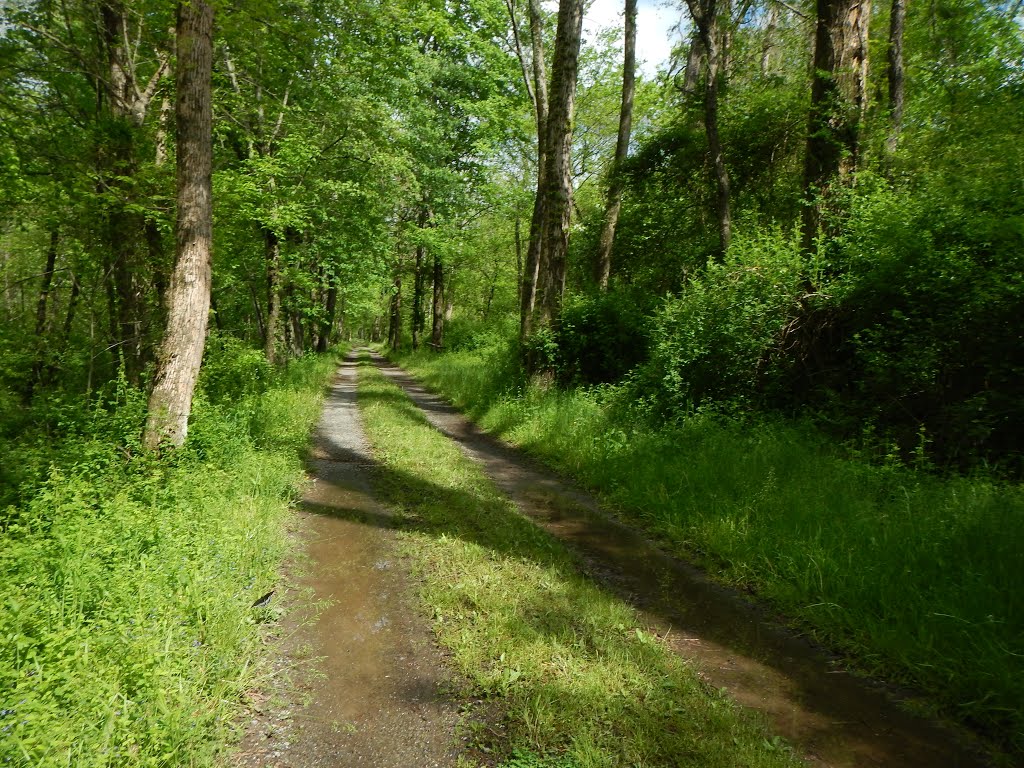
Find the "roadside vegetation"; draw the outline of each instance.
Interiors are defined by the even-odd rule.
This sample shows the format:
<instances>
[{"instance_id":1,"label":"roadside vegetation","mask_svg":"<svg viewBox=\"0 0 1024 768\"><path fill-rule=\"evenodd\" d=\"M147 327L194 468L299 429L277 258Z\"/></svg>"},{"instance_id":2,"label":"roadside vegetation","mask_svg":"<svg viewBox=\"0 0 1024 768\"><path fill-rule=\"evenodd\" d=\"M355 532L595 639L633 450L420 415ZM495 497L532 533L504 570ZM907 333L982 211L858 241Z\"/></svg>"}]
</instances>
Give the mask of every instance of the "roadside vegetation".
<instances>
[{"instance_id":1,"label":"roadside vegetation","mask_svg":"<svg viewBox=\"0 0 1024 768\"><path fill-rule=\"evenodd\" d=\"M580 563L560 542L520 515L457 445L433 428L406 395L367 364L361 368L358 398L368 436L382 465L378 483L386 501L403 514L403 540L423 580L423 594L437 634L465 681L464 697L495 702L502 716L497 722L478 722L472 744L507 767L610 768L614 766L676 765L764 768L800 765L798 760L751 715L702 682L694 670L646 631L633 609L580 574Z\"/></svg>"},{"instance_id":2,"label":"roadside vegetation","mask_svg":"<svg viewBox=\"0 0 1024 768\"><path fill-rule=\"evenodd\" d=\"M1024 662L1019 650L1024 624L1018 593L1024 566L1024 539L1019 522L1024 514L1024 496L1019 487L983 477L939 477L892 460L880 463L849 456L809 426L762 418L739 418L701 412L668 424L652 422L623 388L561 389L524 380L508 347L436 355L425 353L400 357L401 363L469 413L487 430L522 448L599 493L625 519L645 529L678 555L698 561L719 579L768 601L800 627L853 660L855 667L922 690L940 713L975 725L1016 750L1024 746Z\"/></svg>"},{"instance_id":3,"label":"roadside vegetation","mask_svg":"<svg viewBox=\"0 0 1024 768\"><path fill-rule=\"evenodd\" d=\"M139 450L147 400L141 391L117 381L88 397L37 398L31 411L4 411L0 427L4 443L0 530L0 764L34 766L212 766L228 735L230 719L241 710L240 695L253 684L260 653L259 622L267 617L251 604L273 586L287 541L283 526L302 475L301 459L335 361L332 356L303 358L276 372L262 357L227 338L210 343L187 447L162 456Z\"/></svg>"}]
</instances>

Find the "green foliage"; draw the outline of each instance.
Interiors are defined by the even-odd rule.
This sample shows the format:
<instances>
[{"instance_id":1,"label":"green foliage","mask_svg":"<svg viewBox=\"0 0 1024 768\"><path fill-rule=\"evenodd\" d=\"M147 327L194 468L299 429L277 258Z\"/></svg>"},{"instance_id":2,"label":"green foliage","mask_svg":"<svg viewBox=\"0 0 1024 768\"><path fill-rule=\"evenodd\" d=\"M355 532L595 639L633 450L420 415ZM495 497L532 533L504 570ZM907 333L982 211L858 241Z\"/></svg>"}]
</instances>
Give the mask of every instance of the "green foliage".
<instances>
[{"instance_id":1,"label":"green foliage","mask_svg":"<svg viewBox=\"0 0 1024 768\"><path fill-rule=\"evenodd\" d=\"M298 453L319 410L321 386L333 369L332 360L310 358L294 365L288 375L264 391L214 405L201 397L196 403L188 444L164 459L136 451L144 410L143 394L122 383L105 402L50 404L51 418L68 431L47 453L50 463L41 482L21 487L20 499L0 516L0 762L42 766L212 766L262 650L251 602L274 582L285 541L283 528L288 504L302 475ZM260 411L266 440L245 430L247 411ZM274 446L274 429L303 435ZM231 343L224 343L218 365L230 368ZM18 450L44 452L41 443L22 443Z\"/></svg>"},{"instance_id":2,"label":"green foliage","mask_svg":"<svg viewBox=\"0 0 1024 768\"><path fill-rule=\"evenodd\" d=\"M572 297L564 304L555 333L556 352L555 365L559 381L564 384L579 384L590 385L616 381L622 378L646 357L648 349L647 319L643 315L636 297L627 291Z\"/></svg>"},{"instance_id":3,"label":"green foliage","mask_svg":"<svg viewBox=\"0 0 1024 768\"><path fill-rule=\"evenodd\" d=\"M265 392L272 379L272 370L261 350L251 348L235 337L213 332L209 334L204 353L204 358L200 373L199 387L209 401L214 404L228 403Z\"/></svg>"},{"instance_id":4,"label":"green foliage","mask_svg":"<svg viewBox=\"0 0 1024 768\"><path fill-rule=\"evenodd\" d=\"M724 264L709 263L704 272L687 283L678 295L667 298L651 322L651 360L638 370L633 381L638 395L655 405L663 413L684 414L709 403L744 405L756 399L768 358L779 343L788 320L795 311L805 267L793 240L777 233L739 234Z\"/></svg>"}]
</instances>

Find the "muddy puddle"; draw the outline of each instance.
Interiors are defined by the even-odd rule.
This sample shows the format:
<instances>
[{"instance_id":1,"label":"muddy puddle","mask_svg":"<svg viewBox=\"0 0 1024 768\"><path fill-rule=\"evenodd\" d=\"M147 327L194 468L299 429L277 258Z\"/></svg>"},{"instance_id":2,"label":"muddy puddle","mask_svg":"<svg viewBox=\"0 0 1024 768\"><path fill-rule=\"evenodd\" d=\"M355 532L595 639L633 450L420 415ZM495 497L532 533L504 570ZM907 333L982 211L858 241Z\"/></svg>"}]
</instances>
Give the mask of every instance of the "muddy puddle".
<instances>
[{"instance_id":1,"label":"muddy puddle","mask_svg":"<svg viewBox=\"0 0 1024 768\"><path fill-rule=\"evenodd\" d=\"M725 689L733 699L765 715L774 731L787 740L812 765L846 768L902 767L911 768L971 768L989 764L964 735L905 711L897 702L900 692L847 673L836 660L771 620L770 616L735 593L709 581L698 569L667 555L637 533L603 514L595 500L483 432L439 397L428 392L402 371L375 355L374 361L390 379L403 387L435 427L454 440L484 468L499 488L511 497L521 511L581 553L593 575L639 609L652 628L676 652L693 662L710 685Z\"/></svg>"},{"instance_id":2,"label":"muddy puddle","mask_svg":"<svg viewBox=\"0 0 1024 768\"><path fill-rule=\"evenodd\" d=\"M296 586L304 595L286 622L285 652L300 667L288 689L268 692L266 704L256 713L241 746L236 765L266 768L318 768L339 767L396 768L450 766L455 764L457 705L444 694L450 683L441 652L434 644L429 622L414 608L415 590L394 539L391 514L373 497L371 482L373 461L362 430L355 399L355 364L350 359L343 364L327 398L308 465L311 482L299 508L299 531L306 557Z\"/></svg>"}]
</instances>

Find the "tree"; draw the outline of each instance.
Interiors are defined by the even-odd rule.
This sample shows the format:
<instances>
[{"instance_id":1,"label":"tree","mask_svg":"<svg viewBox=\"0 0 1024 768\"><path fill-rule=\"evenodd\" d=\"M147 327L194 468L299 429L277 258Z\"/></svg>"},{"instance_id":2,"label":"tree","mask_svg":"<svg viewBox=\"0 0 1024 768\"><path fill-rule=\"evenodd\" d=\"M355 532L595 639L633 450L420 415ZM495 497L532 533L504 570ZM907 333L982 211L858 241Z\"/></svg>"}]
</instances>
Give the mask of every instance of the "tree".
<instances>
[{"instance_id":1,"label":"tree","mask_svg":"<svg viewBox=\"0 0 1024 768\"><path fill-rule=\"evenodd\" d=\"M603 225L598 248L598 261L597 280L599 288L603 291L607 290L610 274L615 231L621 206L622 186L622 166L627 157L631 132L635 83L635 53L637 0L626 0L625 4L622 97L615 154L610 173L610 181Z\"/></svg>"},{"instance_id":2,"label":"tree","mask_svg":"<svg viewBox=\"0 0 1024 768\"><path fill-rule=\"evenodd\" d=\"M176 262L168 295L168 317L153 390L150 397L144 444L153 450L165 441L176 448L185 442L194 391L204 350L211 294L212 200L212 104L213 8L202 0L186 0L178 5L176 45L176 102L177 180Z\"/></svg>"},{"instance_id":3,"label":"tree","mask_svg":"<svg viewBox=\"0 0 1024 768\"><path fill-rule=\"evenodd\" d=\"M543 206L540 239L541 247L539 261L541 299L538 319L541 326L550 326L559 315L565 287L566 263L572 207L571 151L572 145L572 128L582 30L583 0L560 0L547 119Z\"/></svg>"},{"instance_id":4,"label":"tree","mask_svg":"<svg viewBox=\"0 0 1024 768\"><path fill-rule=\"evenodd\" d=\"M811 251L832 197L832 184L849 178L857 166L861 124L867 103L868 33L870 14L870 0L817 0L811 99L804 171L804 189L807 198L802 218L801 239L804 250Z\"/></svg>"},{"instance_id":5,"label":"tree","mask_svg":"<svg viewBox=\"0 0 1024 768\"><path fill-rule=\"evenodd\" d=\"M906 0L892 0L890 15L890 29L889 33L887 78L888 84L890 126L886 144L887 150L892 153L896 149L902 127L905 97L905 81L903 43L906 9Z\"/></svg>"}]
</instances>

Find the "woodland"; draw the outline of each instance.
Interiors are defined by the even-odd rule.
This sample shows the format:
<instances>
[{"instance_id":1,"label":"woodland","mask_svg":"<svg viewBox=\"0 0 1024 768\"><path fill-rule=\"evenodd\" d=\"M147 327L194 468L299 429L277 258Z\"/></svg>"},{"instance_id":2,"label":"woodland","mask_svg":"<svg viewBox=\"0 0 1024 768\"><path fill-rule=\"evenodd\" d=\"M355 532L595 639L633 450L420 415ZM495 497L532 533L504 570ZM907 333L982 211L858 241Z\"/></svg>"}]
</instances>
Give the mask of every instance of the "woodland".
<instances>
[{"instance_id":1,"label":"woodland","mask_svg":"<svg viewBox=\"0 0 1024 768\"><path fill-rule=\"evenodd\" d=\"M1024 495L1024 8L1020 0L685 0L672 57L652 76L636 62L636 0L625 0L619 26L583 34L584 0L327 0L253 1L3 0L0 12L0 598L0 759L15 765L203 765L214 759L258 647L248 607L281 562L284 518L336 344L375 342L494 431L601 493L630 521L723 580L775 605L791 621L865 671L924 691L932 711L975 730L998 752L1024 751Z\"/></svg>"}]
</instances>

